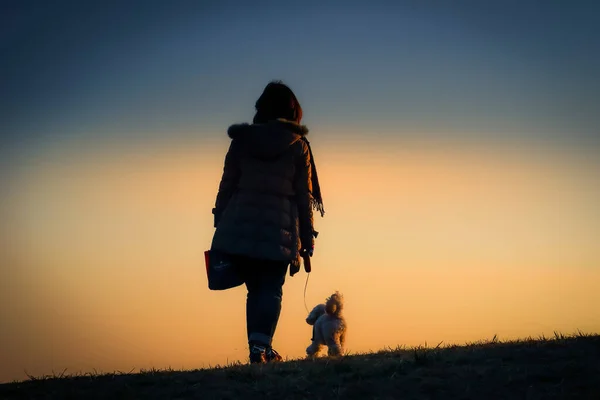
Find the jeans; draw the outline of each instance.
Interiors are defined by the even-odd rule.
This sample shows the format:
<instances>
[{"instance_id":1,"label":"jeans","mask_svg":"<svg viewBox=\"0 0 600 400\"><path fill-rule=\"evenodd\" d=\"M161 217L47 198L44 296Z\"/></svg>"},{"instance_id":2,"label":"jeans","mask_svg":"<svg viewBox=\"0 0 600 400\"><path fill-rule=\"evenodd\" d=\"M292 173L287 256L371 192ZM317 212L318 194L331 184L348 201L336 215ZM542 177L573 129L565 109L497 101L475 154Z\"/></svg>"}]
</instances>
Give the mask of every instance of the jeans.
<instances>
[{"instance_id":1,"label":"jeans","mask_svg":"<svg viewBox=\"0 0 600 400\"><path fill-rule=\"evenodd\" d=\"M248 339L249 343L263 345L270 348L280 315L283 290L283 286L288 269L289 261L262 260L241 256L236 256L235 261L239 275L243 278L248 291L246 303L246 320Z\"/></svg>"}]
</instances>

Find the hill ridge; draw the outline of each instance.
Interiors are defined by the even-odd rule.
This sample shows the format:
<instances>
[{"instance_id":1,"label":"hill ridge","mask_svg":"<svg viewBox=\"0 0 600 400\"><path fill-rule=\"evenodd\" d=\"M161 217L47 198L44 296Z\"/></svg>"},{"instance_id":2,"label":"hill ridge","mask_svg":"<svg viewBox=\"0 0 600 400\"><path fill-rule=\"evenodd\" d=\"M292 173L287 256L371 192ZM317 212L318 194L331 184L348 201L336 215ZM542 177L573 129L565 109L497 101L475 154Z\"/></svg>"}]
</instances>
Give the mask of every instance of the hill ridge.
<instances>
[{"instance_id":1,"label":"hill ridge","mask_svg":"<svg viewBox=\"0 0 600 400\"><path fill-rule=\"evenodd\" d=\"M7 399L191 399L195 398L210 399L329 399L334 398L355 399L420 399L424 398L463 399L567 398L578 399L600 399L600 334L584 334L580 332L569 336L556 333L554 338L543 337L501 341L496 337L488 341L473 342L462 345L447 345L388 348L377 352L348 355L339 359L294 360L266 365L245 365L238 363L213 368L187 371L177 370L144 370L137 373L88 374L48 376L0 385L0 398Z\"/></svg>"}]
</instances>

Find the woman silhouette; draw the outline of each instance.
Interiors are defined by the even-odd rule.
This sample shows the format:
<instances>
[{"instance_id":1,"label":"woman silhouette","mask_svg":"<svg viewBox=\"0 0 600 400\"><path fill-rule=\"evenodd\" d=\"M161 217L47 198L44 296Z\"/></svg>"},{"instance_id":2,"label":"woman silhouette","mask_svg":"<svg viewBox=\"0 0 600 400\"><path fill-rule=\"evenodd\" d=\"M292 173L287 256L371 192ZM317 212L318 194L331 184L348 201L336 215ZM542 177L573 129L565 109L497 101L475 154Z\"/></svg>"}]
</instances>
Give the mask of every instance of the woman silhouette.
<instances>
[{"instance_id":1,"label":"woman silhouette","mask_svg":"<svg viewBox=\"0 0 600 400\"><path fill-rule=\"evenodd\" d=\"M312 256L314 246L313 209L324 213L319 183L309 143L306 139L308 129L300 123L302 116L302 109L296 97L289 87L277 80L267 85L255 105L256 112L252 124L237 124L229 127L228 134L232 140L224 161L224 169L213 211L216 230L213 239L212 248L232 255L237 270L244 281L248 291L246 303L246 321L251 364L278 361L283 358L272 348L273 338L280 315L284 281L289 265L291 277L300 270L300 257Z\"/></svg>"}]
</instances>

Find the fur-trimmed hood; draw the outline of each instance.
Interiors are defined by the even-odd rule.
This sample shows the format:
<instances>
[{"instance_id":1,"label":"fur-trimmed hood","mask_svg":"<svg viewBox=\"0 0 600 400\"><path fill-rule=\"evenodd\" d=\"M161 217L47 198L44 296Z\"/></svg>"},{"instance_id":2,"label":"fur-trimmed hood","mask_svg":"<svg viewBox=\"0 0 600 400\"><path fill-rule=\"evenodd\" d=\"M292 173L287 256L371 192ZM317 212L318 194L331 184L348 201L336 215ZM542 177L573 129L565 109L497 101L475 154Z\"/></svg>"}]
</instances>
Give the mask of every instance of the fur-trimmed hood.
<instances>
[{"instance_id":1,"label":"fur-trimmed hood","mask_svg":"<svg viewBox=\"0 0 600 400\"><path fill-rule=\"evenodd\" d=\"M308 134L308 127L283 119L278 119L262 124L237 124L233 125L228 128L228 136L233 140L239 141L244 149L253 156L258 157L274 157L284 152L293 144Z\"/></svg>"}]
</instances>

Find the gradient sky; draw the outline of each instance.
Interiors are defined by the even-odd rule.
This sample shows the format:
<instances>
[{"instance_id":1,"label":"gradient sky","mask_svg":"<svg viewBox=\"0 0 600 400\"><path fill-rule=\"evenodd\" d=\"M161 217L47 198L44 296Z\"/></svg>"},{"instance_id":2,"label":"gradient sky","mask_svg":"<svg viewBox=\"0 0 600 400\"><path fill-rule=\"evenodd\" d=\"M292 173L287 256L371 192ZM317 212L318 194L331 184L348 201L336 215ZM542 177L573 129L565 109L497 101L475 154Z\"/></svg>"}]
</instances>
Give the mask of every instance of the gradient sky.
<instances>
[{"instance_id":1,"label":"gradient sky","mask_svg":"<svg viewBox=\"0 0 600 400\"><path fill-rule=\"evenodd\" d=\"M1 15L2 83L3 136L26 146L34 137L45 144L65 137L160 134L193 128L197 136L199 127L220 129L234 119L249 119L254 99L266 80L284 78L304 101L309 125L408 127L448 135L448 130L473 134L555 135L581 138L597 136L600 57L598 49L598 5L590 1L521 2L435 1L371 2L343 7L308 2L289 7L251 6L224 1L188 2L101 2L94 6L77 2L13 2Z\"/></svg>"},{"instance_id":2,"label":"gradient sky","mask_svg":"<svg viewBox=\"0 0 600 400\"><path fill-rule=\"evenodd\" d=\"M511 337L580 329L600 331L600 159L600 7L594 1L457 1L339 2L302 2L295 4L261 2L253 7L241 2L83 2L3 1L0 12L0 239L0 324L0 382L67 368L73 372L174 366L192 368L245 358L243 289L211 294L205 286L201 257L212 236L212 208L228 140L224 132L229 124L252 120L254 102L269 79L282 79L293 88L303 107L324 190L326 218L316 220L319 236L308 296L309 307L338 288L347 295L351 351L362 351L400 344L476 340L496 334ZM311 332L304 323L303 274L287 281L283 315L276 342L286 355L301 357Z\"/></svg>"}]
</instances>

